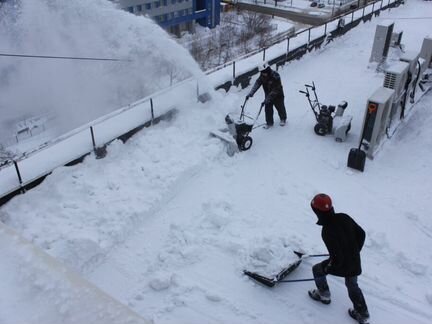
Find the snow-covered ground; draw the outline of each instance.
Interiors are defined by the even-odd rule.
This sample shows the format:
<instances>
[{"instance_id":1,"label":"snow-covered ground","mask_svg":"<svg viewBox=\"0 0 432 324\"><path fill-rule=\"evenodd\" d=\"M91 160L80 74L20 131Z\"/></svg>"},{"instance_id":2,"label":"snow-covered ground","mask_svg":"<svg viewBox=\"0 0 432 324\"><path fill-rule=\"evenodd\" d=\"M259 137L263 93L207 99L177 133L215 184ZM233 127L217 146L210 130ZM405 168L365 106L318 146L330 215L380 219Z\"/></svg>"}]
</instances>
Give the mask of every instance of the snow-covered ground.
<instances>
[{"instance_id":1,"label":"snow-covered ground","mask_svg":"<svg viewBox=\"0 0 432 324\"><path fill-rule=\"evenodd\" d=\"M334 41L324 48L280 69L286 96L288 125L267 130L259 128L252 132L254 143L250 151L228 157L222 142L208 136L208 131L223 126L226 112L238 111L249 89L214 93L212 102L184 104L175 119L142 131L125 144L118 141L110 144L106 158L99 160L89 155L82 164L57 169L39 186L15 198L0 208L0 219L4 223L146 319L159 323L354 323L347 315L347 308L351 307L342 278L329 277L334 302L330 306L314 303L306 294L312 283L288 283L269 289L256 284L241 274L244 267L266 273L277 271L293 259L292 250L301 249L309 253L326 253L315 218L309 206L310 200L317 192L326 192L333 197L336 211L348 212L367 231L367 237L362 255L363 273L359 280L369 307L372 323L429 323L432 315L432 271L431 266L432 220L429 216L432 189L431 154L428 149L432 144L431 115L432 93L427 94L372 161L368 160L364 174L345 167L348 153L358 142L366 100L383 83L383 76L368 66L376 23L396 16L395 28L402 31L406 49L419 50L423 39L432 28L432 20L404 19L419 17L432 9L430 2L411 0ZM0 307L0 323L38 323L29 302L30 298L53 302L61 311L50 317L51 306L46 308L44 323L73 322L67 311L71 307L64 289L60 298L55 297L56 286L44 281L35 282L18 277L16 286L2 284L0 299L9 307L10 294L21 305L19 314ZM337 144L331 136L319 137L313 133L314 119L305 97L297 91L314 80L321 101L330 105L346 99L349 104L346 113L353 115L353 126L346 142ZM15 242L2 240L0 273L2 278L10 278L11 271L18 271L20 254L12 253ZM289 279L310 278L314 259L306 259ZM263 98L261 89L245 107L251 113L255 112Z\"/></svg>"}]
</instances>

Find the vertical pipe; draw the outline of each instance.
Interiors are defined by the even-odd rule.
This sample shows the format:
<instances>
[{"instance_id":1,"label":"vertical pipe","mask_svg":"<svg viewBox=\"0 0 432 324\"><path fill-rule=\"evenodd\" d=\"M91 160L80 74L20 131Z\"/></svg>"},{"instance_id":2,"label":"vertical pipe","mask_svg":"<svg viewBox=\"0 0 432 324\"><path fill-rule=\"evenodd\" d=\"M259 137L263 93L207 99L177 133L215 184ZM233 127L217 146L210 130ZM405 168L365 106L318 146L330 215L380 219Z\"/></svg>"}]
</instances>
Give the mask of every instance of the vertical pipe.
<instances>
[{"instance_id":1,"label":"vertical pipe","mask_svg":"<svg viewBox=\"0 0 432 324\"><path fill-rule=\"evenodd\" d=\"M235 60L233 63L233 78L234 80L236 75L235 64Z\"/></svg>"}]
</instances>

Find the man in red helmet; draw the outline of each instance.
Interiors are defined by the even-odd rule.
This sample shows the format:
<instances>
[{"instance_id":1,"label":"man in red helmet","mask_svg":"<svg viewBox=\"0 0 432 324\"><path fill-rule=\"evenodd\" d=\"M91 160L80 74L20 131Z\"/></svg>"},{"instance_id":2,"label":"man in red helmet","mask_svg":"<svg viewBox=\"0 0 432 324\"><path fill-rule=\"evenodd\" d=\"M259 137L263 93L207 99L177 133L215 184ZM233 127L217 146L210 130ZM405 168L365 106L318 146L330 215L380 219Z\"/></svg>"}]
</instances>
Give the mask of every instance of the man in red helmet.
<instances>
[{"instance_id":1,"label":"man in red helmet","mask_svg":"<svg viewBox=\"0 0 432 324\"><path fill-rule=\"evenodd\" d=\"M327 195L322 193L315 196L311 202L311 207L318 218L317 224L323 227L321 235L329 253L329 259L323 261L313 266L313 273L317 289L313 289L308 292L311 298L324 304L330 304L331 300L329 287L325 276L329 274L345 278L345 284L348 290L348 294L354 306L348 310L350 316L355 319L361 324L368 324L369 312L363 294L357 283L357 278L361 273L361 265L360 252L363 246L365 239L365 232L351 217L343 213L335 213L333 207L331 198Z\"/></svg>"}]
</instances>

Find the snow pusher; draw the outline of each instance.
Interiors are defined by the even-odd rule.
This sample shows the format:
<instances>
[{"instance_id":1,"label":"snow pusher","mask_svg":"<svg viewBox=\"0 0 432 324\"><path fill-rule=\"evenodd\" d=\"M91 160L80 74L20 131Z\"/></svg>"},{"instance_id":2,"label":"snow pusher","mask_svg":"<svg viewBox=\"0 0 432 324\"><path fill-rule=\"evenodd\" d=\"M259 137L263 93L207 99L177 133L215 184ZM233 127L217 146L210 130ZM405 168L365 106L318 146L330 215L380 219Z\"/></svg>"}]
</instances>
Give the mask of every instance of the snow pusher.
<instances>
[{"instance_id":1,"label":"snow pusher","mask_svg":"<svg viewBox=\"0 0 432 324\"><path fill-rule=\"evenodd\" d=\"M251 131L256 128L262 126L262 125L255 126L256 121L257 121L260 114L264 105L261 105L256 117L252 117L246 114L245 113L245 109L246 103L248 99L246 99L241 107L241 112L239 117L237 118L232 117L231 114L227 114L225 118L226 128L220 129L216 131L211 131L210 135L217 137L222 140L228 144L227 151L228 155L233 156L236 152L249 150L252 145L253 141L252 137L250 135Z\"/></svg>"},{"instance_id":2,"label":"snow pusher","mask_svg":"<svg viewBox=\"0 0 432 324\"><path fill-rule=\"evenodd\" d=\"M303 259L311 257L326 257L330 255L326 254L317 254L309 255L296 251L292 251L297 255L299 259L285 267L277 274L273 276L265 276L252 271L244 270L243 273L252 279L270 288L274 287L277 283L284 282L294 282L311 281L315 280L312 278L304 279L284 280L286 276L287 276L297 268L301 263Z\"/></svg>"},{"instance_id":3,"label":"snow pusher","mask_svg":"<svg viewBox=\"0 0 432 324\"><path fill-rule=\"evenodd\" d=\"M305 94L305 95L314 114L317 122L314 127L314 131L317 135L322 136L329 134L333 134L337 142L344 142L351 127L352 116L343 116L348 103L345 101L340 102L337 108L334 106L321 105L318 99L314 82L312 82L312 85L305 84L305 91L300 90L299 92ZM309 88L313 93L314 97L312 100Z\"/></svg>"}]
</instances>

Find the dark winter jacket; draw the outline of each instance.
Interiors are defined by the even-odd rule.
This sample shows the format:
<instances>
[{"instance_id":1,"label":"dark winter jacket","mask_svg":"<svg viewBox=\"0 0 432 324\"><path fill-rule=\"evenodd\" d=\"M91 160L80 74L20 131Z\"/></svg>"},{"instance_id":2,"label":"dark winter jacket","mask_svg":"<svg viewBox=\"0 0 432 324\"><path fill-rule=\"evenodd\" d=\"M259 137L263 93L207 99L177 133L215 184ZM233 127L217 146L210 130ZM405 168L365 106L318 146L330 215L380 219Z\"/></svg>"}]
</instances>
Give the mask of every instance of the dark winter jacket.
<instances>
[{"instance_id":1,"label":"dark winter jacket","mask_svg":"<svg viewBox=\"0 0 432 324\"><path fill-rule=\"evenodd\" d=\"M328 212L323 212L313 209L318 218L317 224L322 226L322 238L328 250L330 257L323 265L327 273L337 276L346 277L358 276L362 273L361 265L360 252L363 246L365 239L365 232L351 217L343 213L335 213L333 208Z\"/></svg>"},{"instance_id":2,"label":"dark winter jacket","mask_svg":"<svg viewBox=\"0 0 432 324\"><path fill-rule=\"evenodd\" d=\"M269 74L266 78L261 74L256 81L253 86L249 94L252 97L258 89L262 86L265 93L265 100L269 103L273 103L275 98L280 97L284 98L284 94L280 76L277 72L270 69Z\"/></svg>"}]
</instances>

